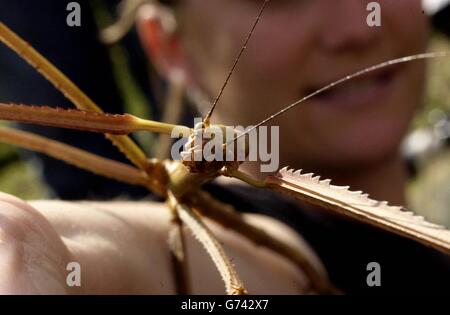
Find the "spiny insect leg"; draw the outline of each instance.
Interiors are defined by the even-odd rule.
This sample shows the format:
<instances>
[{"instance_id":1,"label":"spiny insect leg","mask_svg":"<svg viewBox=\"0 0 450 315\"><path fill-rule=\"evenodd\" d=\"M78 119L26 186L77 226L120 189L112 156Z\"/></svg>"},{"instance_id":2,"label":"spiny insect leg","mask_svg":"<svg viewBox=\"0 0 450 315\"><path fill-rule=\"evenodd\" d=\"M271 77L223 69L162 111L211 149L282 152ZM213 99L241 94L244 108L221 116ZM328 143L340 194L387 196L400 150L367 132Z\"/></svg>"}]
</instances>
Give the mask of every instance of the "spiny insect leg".
<instances>
[{"instance_id":1,"label":"spiny insect leg","mask_svg":"<svg viewBox=\"0 0 450 315\"><path fill-rule=\"evenodd\" d=\"M197 210L203 215L215 221L224 227L232 230L244 236L252 241L259 246L263 246L278 253L299 266L301 270L305 272L311 281L310 288L318 293L335 293L337 291L330 283L326 276L322 274L313 264L313 262L297 249L282 241L273 237L263 230L247 222L245 218L231 206L223 203L215 199L210 195L203 191L198 191L185 197L184 201L188 206Z\"/></svg>"},{"instance_id":2,"label":"spiny insect leg","mask_svg":"<svg viewBox=\"0 0 450 315\"><path fill-rule=\"evenodd\" d=\"M7 27L4 23L0 22L0 40L13 50L39 72L71 101L75 104L78 109L94 112L102 112L102 110L66 76L60 71L43 56L20 37ZM113 135L107 134L106 137L112 141L118 148L121 152L125 154L130 161L141 169L149 169L149 163L144 153L134 141L127 136L121 135Z\"/></svg>"},{"instance_id":3,"label":"spiny insect leg","mask_svg":"<svg viewBox=\"0 0 450 315\"><path fill-rule=\"evenodd\" d=\"M171 211L172 218L170 227L168 240L174 274L175 281L177 294L182 295L189 294L190 290L190 285L188 271L188 267L185 238L183 232L183 223L180 218L178 211L175 205L176 200L172 200L171 203L169 198L167 203Z\"/></svg>"},{"instance_id":4,"label":"spiny insect leg","mask_svg":"<svg viewBox=\"0 0 450 315\"><path fill-rule=\"evenodd\" d=\"M146 173L141 170L126 164L105 158L71 146L63 143L27 132L5 127L0 127L0 141L9 144L42 153L63 161L67 163L100 175L133 185L139 185L144 186L160 196L164 196L165 192L162 186L155 181L151 181Z\"/></svg>"},{"instance_id":5,"label":"spiny insect leg","mask_svg":"<svg viewBox=\"0 0 450 315\"><path fill-rule=\"evenodd\" d=\"M54 108L46 106L38 106L0 103L0 119L18 122L72 129L94 132L123 135L129 134L138 131L146 131L159 133L170 134L175 127L184 128L189 135L190 128L186 127L142 119L129 114L111 114L96 112L90 112L74 109L70 109Z\"/></svg>"},{"instance_id":6,"label":"spiny insect leg","mask_svg":"<svg viewBox=\"0 0 450 315\"><path fill-rule=\"evenodd\" d=\"M180 202L173 194L169 192L169 199L168 201L171 207L175 208L181 221L190 229L194 236L203 246L212 259L224 282L227 294L232 295L237 295L248 294L244 287L242 281L238 275L231 261L226 254L222 246L209 229L203 222L200 216L188 206Z\"/></svg>"}]
</instances>

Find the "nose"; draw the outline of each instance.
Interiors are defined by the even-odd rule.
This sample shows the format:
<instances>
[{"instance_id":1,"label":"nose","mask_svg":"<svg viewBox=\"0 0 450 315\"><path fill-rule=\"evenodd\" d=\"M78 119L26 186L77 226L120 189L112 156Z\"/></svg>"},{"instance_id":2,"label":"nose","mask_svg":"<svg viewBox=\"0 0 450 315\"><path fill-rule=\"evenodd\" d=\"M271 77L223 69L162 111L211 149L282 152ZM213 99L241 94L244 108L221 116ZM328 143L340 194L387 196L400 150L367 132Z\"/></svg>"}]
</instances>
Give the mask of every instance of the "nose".
<instances>
[{"instance_id":1,"label":"nose","mask_svg":"<svg viewBox=\"0 0 450 315\"><path fill-rule=\"evenodd\" d=\"M367 4L371 1L353 0L334 0L324 2L324 20L322 24L321 39L321 43L324 48L332 52L355 51L368 48L375 43L382 27L376 26L372 27L368 25L367 20L368 15L373 11L367 11Z\"/></svg>"}]
</instances>

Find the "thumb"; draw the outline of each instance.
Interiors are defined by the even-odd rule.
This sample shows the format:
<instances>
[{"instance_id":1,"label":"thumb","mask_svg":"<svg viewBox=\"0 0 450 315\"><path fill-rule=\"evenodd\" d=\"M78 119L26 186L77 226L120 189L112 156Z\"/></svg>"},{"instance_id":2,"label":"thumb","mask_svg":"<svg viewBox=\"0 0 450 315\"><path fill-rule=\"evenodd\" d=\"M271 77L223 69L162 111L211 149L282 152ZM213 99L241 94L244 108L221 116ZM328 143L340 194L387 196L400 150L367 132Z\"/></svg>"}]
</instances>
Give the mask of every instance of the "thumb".
<instances>
[{"instance_id":1,"label":"thumb","mask_svg":"<svg viewBox=\"0 0 450 315\"><path fill-rule=\"evenodd\" d=\"M73 260L70 253L59 236L47 220L36 210L25 202L11 195L0 193L0 294L63 294L76 293L73 288L66 285L67 272L66 267L69 262Z\"/></svg>"}]
</instances>

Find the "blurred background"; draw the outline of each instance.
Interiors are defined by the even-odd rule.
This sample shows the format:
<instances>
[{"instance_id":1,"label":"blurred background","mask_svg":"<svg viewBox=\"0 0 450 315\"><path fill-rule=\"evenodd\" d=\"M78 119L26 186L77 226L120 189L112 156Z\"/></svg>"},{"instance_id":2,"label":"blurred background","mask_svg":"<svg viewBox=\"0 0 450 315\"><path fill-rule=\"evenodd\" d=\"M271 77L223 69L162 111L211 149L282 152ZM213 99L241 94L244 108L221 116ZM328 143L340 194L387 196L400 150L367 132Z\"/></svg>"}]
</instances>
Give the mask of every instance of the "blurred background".
<instances>
[{"instance_id":1,"label":"blurred background","mask_svg":"<svg viewBox=\"0 0 450 315\"><path fill-rule=\"evenodd\" d=\"M160 81L140 48L135 31L131 30L118 45L107 47L98 42L98 30L109 24L115 19L118 0L77 1L82 7L82 27L60 27L66 24L66 5L71 1L55 0L28 1L22 0L9 1L0 0L0 20L19 34L50 60L106 111L112 113L128 112L143 117L160 120L163 115L162 105L164 101L165 83ZM410 182L408 190L408 199L411 210L421 214L431 221L450 227L450 57L445 60L430 61L425 106L418 114L403 147L405 159L410 171ZM105 199L129 197L146 199L147 193L144 189L133 187L100 177L40 155L0 144L0 190L25 199L57 198L66 199ZM1 44L0 49L0 101L6 102L67 107L73 107L56 89L13 53ZM104 156L123 161L125 160L103 136L89 133L22 125L21 128L45 135ZM448 1L427 1L425 10L433 20L434 30L430 51L450 51L450 7ZM137 134L136 139L150 155L154 156L156 139L151 135ZM181 121L191 115L187 106L180 115Z\"/></svg>"}]
</instances>

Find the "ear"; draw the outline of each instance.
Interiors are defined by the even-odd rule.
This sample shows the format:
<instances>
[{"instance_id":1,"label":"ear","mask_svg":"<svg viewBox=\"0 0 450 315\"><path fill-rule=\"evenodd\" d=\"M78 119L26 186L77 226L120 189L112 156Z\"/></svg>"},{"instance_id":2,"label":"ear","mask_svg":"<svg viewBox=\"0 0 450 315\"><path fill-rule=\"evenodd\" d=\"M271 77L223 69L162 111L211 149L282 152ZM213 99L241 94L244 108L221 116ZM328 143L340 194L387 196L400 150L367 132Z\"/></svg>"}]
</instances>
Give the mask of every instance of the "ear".
<instances>
[{"instance_id":1,"label":"ear","mask_svg":"<svg viewBox=\"0 0 450 315\"><path fill-rule=\"evenodd\" d=\"M184 51L180 42L180 39L176 31L176 22L172 12L155 4L149 4L143 6L137 14L137 28L139 36L145 51L160 75L170 82L177 80L177 84L181 80L186 83L188 76L187 65Z\"/></svg>"}]
</instances>

